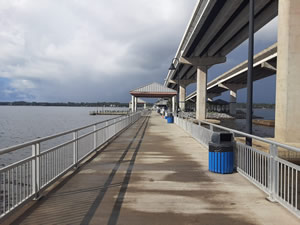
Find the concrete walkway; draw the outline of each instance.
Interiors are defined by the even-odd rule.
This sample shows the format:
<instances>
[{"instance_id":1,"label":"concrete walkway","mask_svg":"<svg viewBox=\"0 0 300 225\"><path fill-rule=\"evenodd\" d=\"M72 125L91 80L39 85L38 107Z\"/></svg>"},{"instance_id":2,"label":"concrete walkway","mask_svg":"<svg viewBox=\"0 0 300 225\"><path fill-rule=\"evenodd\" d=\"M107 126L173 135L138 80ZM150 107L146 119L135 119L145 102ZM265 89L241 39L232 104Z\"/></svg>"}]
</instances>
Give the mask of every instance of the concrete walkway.
<instances>
[{"instance_id":1,"label":"concrete walkway","mask_svg":"<svg viewBox=\"0 0 300 225\"><path fill-rule=\"evenodd\" d=\"M123 133L102 152L95 156L93 160L82 167L77 174L68 179L51 194L39 201L35 208L30 210L17 220L15 224L107 224L111 225L120 224L136 225L175 224L231 225L238 224L248 225L253 224L273 225L278 224L299 224L299 220L278 204L267 202L266 195L237 173L229 175L221 175L208 172L207 165L208 152L205 148L174 124L168 124L154 112L150 118L144 117Z\"/></svg>"}]
</instances>

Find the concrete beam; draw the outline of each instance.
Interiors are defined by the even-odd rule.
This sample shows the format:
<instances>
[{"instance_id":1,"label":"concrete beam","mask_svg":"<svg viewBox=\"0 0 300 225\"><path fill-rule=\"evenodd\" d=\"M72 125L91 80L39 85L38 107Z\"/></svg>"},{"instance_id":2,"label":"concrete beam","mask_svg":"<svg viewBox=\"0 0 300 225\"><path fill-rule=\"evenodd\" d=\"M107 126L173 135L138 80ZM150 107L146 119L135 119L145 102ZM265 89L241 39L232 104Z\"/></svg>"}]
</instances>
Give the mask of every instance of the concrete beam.
<instances>
[{"instance_id":1,"label":"concrete beam","mask_svg":"<svg viewBox=\"0 0 300 225\"><path fill-rule=\"evenodd\" d=\"M276 67L267 62L263 62L261 65L261 68L267 69L273 71L275 74L277 70L277 68Z\"/></svg>"},{"instance_id":2,"label":"concrete beam","mask_svg":"<svg viewBox=\"0 0 300 225\"><path fill-rule=\"evenodd\" d=\"M185 64L196 66L209 66L226 62L226 57L224 56L217 56L209 57L211 56L195 57L182 57L182 55L179 59L179 62Z\"/></svg>"},{"instance_id":3,"label":"concrete beam","mask_svg":"<svg viewBox=\"0 0 300 225\"><path fill-rule=\"evenodd\" d=\"M209 49L208 51L208 55L214 55L222 49L222 53L225 55L248 38L248 27L244 25L248 24L249 3L239 14L235 19L223 32ZM271 10L269 10L270 6L265 10L263 14L258 15L255 19L255 25L254 29L255 31L259 30L262 26L266 24L266 21L269 21L276 16L277 12L272 7L273 5L277 7L277 1L271 6ZM267 1L255 1L255 15L262 9L270 2ZM224 47L228 41L231 40L230 43L231 46Z\"/></svg>"},{"instance_id":4,"label":"concrete beam","mask_svg":"<svg viewBox=\"0 0 300 225\"><path fill-rule=\"evenodd\" d=\"M179 83L180 85L187 86L192 83L196 83L196 79L186 79L182 80L179 80ZM178 82L177 80L169 80L169 83L177 84Z\"/></svg>"},{"instance_id":5,"label":"concrete beam","mask_svg":"<svg viewBox=\"0 0 300 225\"><path fill-rule=\"evenodd\" d=\"M219 87L229 90L233 90L235 91L246 87L246 85L244 84L218 84L218 88Z\"/></svg>"}]
</instances>

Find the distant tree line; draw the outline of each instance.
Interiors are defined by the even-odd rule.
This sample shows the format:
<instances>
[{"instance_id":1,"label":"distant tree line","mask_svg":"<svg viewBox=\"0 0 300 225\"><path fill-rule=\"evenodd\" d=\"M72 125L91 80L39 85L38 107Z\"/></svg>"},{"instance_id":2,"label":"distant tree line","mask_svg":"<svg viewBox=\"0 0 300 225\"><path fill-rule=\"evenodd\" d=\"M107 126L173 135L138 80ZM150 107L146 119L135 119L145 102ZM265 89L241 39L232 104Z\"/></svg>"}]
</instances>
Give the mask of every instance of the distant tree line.
<instances>
[{"instance_id":1,"label":"distant tree line","mask_svg":"<svg viewBox=\"0 0 300 225\"><path fill-rule=\"evenodd\" d=\"M112 102L97 102L93 103L89 102L79 102L81 103L73 102L66 102L68 103L60 102L33 102L19 101L16 101L12 102L0 102L0 105L20 106L61 106L80 107L128 107L128 103Z\"/></svg>"},{"instance_id":2,"label":"distant tree line","mask_svg":"<svg viewBox=\"0 0 300 225\"><path fill-rule=\"evenodd\" d=\"M273 109L275 108L275 104L261 103L254 103L253 106L253 108L264 108ZM237 103L237 108L246 108L247 104L245 103Z\"/></svg>"}]
</instances>

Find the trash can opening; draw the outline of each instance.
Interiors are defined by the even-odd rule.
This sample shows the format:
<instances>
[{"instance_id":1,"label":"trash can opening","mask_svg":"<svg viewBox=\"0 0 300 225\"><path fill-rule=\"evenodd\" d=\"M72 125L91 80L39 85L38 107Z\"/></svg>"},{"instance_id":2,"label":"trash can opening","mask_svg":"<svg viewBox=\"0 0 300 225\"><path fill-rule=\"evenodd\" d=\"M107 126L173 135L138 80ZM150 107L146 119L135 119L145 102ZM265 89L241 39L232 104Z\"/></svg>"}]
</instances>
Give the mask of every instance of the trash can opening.
<instances>
[{"instance_id":1,"label":"trash can opening","mask_svg":"<svg viewBox=\"0 0 300 225\"><path fill-rule=\"evenodd\" d=\"M232 134L230 133L220 133L220 142L231 142L232 140Z\"/></svg>"}]
</instances>

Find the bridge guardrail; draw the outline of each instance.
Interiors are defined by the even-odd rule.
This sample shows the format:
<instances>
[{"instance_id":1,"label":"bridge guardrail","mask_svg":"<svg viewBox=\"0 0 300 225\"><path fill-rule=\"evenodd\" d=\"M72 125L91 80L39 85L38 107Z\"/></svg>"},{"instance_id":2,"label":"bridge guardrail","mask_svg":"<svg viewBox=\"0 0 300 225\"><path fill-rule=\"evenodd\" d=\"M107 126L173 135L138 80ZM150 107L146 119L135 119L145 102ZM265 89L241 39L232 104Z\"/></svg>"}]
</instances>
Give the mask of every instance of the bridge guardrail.
<instances>
[{"instance_id":1,"label":"bridge guardrail","mask_svg":"<svg viewBox=\"0 0 300 225\"><path fill-rule=\"evenodd\" d=\"M298 217L300 217L300 183L299 179L300 171L300 166L279 157L278 150L284 151L293 151L299 155L300 151L300 148L298 148L260 137L224 127L204 121L202 121L197 125L187 119L175 117L175 123L182 128L202 144L207 147L213 133L215 129L217 129L232 133L234 137L247 137L258 141L263 142L269 146L267 151L264 149L257 147L249 146L241 142L239 138L235 138L236 143L235 150L235 165L238 172L263 191L268 194L269 200L278 202Z\"/></svg>"},{"instance_id":2,"label":"bridge guardrail","mask_svg":"<svg viewBox=\"0 0 300 225\"><path fill-rule=\"evenodd\" d=\"M38 198L41 192L52 184L69 171L77 167L79 163L92 153L108 142L120 132L138 120L141 116L145 115L145 112L139 112L126 116L122 116L74 129L47 137L41 138L11 147L0 149L0 155L8 154L21 149L31 146L32 152L31 156L13 163L0 169L0 219L2 219L17 208L32 199ZM50 148L42 150L41 145L45 142L51 140L56 140L68 134L71 138L62 143Z\"/></svg>"}]
</instances>

